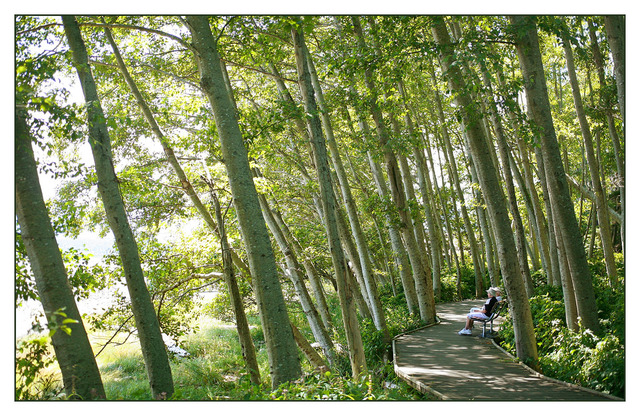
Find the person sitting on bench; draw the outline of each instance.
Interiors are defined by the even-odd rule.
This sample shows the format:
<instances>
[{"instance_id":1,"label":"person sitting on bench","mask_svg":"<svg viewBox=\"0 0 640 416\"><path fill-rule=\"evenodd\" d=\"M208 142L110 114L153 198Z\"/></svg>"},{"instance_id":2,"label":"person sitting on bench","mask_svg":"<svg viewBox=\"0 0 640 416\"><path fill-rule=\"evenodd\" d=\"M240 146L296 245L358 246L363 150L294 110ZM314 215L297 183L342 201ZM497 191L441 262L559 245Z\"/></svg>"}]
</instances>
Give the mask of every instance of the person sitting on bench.
<instances>
[{"instance_id":1,"label":"person sitting on bench","mask_svg":"<svg viewBox=\"0 0 640 416\"><path fill-rule=\"evenodd\" d=\"M471 313L467 314L465 327L457 333L460 335L472 335L473 319L489 319L495 306L499 301L497 297L501 295L500 289L492 287L486 291L489 297L485 303L482 308L471 308L470 312Z\"/></svg>"}]
</instances>

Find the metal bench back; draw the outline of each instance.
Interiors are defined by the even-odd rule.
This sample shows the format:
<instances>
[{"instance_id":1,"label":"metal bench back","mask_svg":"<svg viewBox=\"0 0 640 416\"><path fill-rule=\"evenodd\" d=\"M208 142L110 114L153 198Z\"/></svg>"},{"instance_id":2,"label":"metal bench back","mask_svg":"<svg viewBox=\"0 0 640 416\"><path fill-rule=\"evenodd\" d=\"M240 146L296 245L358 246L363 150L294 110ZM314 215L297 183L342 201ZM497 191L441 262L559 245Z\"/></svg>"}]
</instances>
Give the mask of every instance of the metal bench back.
<instances>
[{"instance_id":1,"label":"metal bench back","mask_svg":"<svg viewBox=\"0 0 640 416\"><path fill-rule=\"evenodd\" d=\"M492 322L495 318L499 317L502 311L506 306L507 302L508 301L504 300L499 302L498 303L494 309L493 313L491 315L488 320Z\"/></svg>"}]
</instances>

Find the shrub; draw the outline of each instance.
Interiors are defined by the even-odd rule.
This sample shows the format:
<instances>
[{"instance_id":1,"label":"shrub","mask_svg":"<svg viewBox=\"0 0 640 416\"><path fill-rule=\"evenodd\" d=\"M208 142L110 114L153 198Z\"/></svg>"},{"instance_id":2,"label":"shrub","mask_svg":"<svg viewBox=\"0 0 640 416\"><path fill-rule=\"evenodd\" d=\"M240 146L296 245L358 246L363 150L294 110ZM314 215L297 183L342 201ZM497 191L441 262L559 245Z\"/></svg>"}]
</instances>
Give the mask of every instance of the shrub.
<instances>
[{"instance_id":1,"label":"shrub","mask_svg":"<svg viewBox=\"0 0 640 416\"><path fill-rule=\"evenodd\" d=\"M558 329L554 345L555 349L541 358L541 366L544 373L551 377L577 384L620 397L624 396L625 367L624 362L624 347L615 335L607 335L601 338L582 327L576 332L571 331L564 327Z\"/></svg>"},{"instance_id":2,"label":"shrub","mask_svg":"<svg viewBox=\"0 0 640 416\"><path fill-rule=\"evenodd\" d=\"M322 374L310 374L294 382L284 383L271 392L255 388L234 399L249 400L368 400L397 400L401 399L408 400L422 399L427 398L422 394L405 386L401 386L397 379L392 378L388 380L378 377L371 373L362 374L356 378L338 376L329 372Z\"/></svg>"},{"instance_id":3,"label":"shrub","mask_svg":"<svg viewBox=\"0 0 640 416\"><path fill-rule=\"evenodd\" d=\"M457 284L457 272L455 268L443 269L441 275L441 289L440 298L442 302L448 302L466 299L475 298L475 273L472 267L461 267L460 271L461 273L460 279L461 293L458 297Z\"/></svg>"},{"instance_id":4,"label":"shrub","mask_svg":"<svg viewBox=\"0 0 640 416\"><path fill-rule=\"evenodd\" d=\"M601 315L606 312L610 319L601 321L604 335L599 337L580 326L578 331L571 331L566 327L561 289L547 286L536 288L537 295L529 299L532 314L541 370L547 376L621 397L624 396L625 362L624 341L624 331L624 303L620 288L611 288L606 284L602 286L596 285L597 302ZM515 345L512 318L507 315L501 327L500 335L502 347L515 354Z\"/></svg>"},{"instance_id":5,"label":"shrub","mask_svg":"<svg viewBox=\"0 0 640 416\"><path fill-rule=\"evenodd\" d=\"M48 336L43 335L29 339L23 340L18 343L16 350L16 383L15 400L47 400L61 397L62 393L62 387L57 377L51 374L45 373L46 368L55 363L55 358L53 355L49 344L50 340Z\"/></svg>"},{"instance_id":6,"label":"shrub","mask_svg":"<svg viewBox=\"0 0 640 416\"><path fill-rule=\"evenodd\" d=\"M531 273L532 280L535 287L543 286L547 284L547 276L544 270L542 268Z\"/></svg>"}]
</instances>

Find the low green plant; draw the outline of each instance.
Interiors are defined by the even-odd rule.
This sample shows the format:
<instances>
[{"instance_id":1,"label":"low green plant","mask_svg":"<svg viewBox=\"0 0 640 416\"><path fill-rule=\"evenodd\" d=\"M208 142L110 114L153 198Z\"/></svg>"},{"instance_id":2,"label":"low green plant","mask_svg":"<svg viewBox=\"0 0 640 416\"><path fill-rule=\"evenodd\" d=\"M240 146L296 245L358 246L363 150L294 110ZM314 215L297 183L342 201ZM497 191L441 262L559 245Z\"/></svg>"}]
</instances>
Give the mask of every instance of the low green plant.
<instances>
[{"instance_id":1,"label":"low green plant","mask_svg":"<svg viewBox=\"0 0 640 416\"><path fill-rule=\"evenodd\" d=\"M536 295L529 299L538 350L539 362L542 373L550 377L587 387L624 398L625 362L624 333L624 298L622 287L611 287L601 276L595 276L594 285L602 330L602 335L598 336L580 325L577 331L571 331L566 327L562 288L543 285L536 288ZM500 336L501 345L515 355L515 344L512 317L507 315L501 327Z\"/></svg>"},{"instance_id":2,"label":"low green plant","mask_svg":"<svg viewBox=\"0 0 640 416\"><path fill-rule=\"evenodd\" d=\"M576 332L571 331L564 327L559 327L556 333L553 351L541 356L540 362L543 373L551 377L570 382L624 398L625 364L625 356L624 347L616 336L610 334L600 337L582 327Z\"/></svg>"},{"instance_id":3,"label":"low green plant","mask_svg":"<svg viewBox=\"0 0 640 416\"><path fill-rule=\"evenodd\" d=\"M417 400L426 399L424 395L412 389L395 379L391 381L377 377L371 372L365 373L355 378L341 376L328 372L321 374L315 373L309 374L298 380L282 384L272 391L265 389L255 389L247 391L237 399L248 400L336 400L343 401L384 400Z\"/></svg>"},{"instance_id":4,"label":"low green plant","mask_svg":"<svg viewBox=\"0 0 640 416\"><path fill-rule=\"evenodd\" d=\"M61 387L54 376L44 370L55 363L55 358L51 350L49 337L45 335L32 337L19 341L16 347L16 383L15 400L47 400L61 397Z\"/></svg>"},{"instance_id":5,"label":"low green plant","mask_svg":"<svg viewBox=\"0 0 640 416\"><path fill-rule=\"evenodd\" d=\"M441 302L447 302L458 301L464 299L468 299L475 298L475 273L472 267L461 266L460 271L460 294L458 294L457 283L457 270L454 268L443 269L441 273L441 287L440 298Z\"/></svg>"},{"instance_id":6,"label":"low green plant","mask_svg":"<svg viewBox=\"0 0 640 416\"><path fill-rule=\"evenodd\" d=\"M49 315L46 330L38 323L33 324L32 331L40 335L30 336L18 341L16 348L16 389L15 396L16 400L47 400L65 397L62 384L54 371L48 368L57 364L51 343L51 339L58 330L70 335L71 331L69 324L78 322L77 320L69 318L64 311L64 307Z\"/></svg>"}]
</instances>

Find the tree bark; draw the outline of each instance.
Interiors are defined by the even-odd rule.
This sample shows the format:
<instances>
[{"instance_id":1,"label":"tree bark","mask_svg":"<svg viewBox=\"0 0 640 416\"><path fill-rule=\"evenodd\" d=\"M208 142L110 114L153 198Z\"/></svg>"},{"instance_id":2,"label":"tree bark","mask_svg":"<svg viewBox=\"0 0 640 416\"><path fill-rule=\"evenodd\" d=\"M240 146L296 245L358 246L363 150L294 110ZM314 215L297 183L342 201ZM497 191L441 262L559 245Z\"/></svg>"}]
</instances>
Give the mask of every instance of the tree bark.
<instances>
[{"instance_id":1,"label":"tree bark","mask_svg":"<svg viewBox=\"0 0 640 416\"><path fill-rule=\"evenodd\" d=\"M211 105L221 144L221 148L242 235L245 244L262 324L268 353L273 387L300 377L301 371L297 348L292 332L280 283L274 255L250 169L247 153L235 114L235 110L226 89L216 42L212 34L207 16L188 16L186 20L192 36L201 79L200 83Z\"/></svg>"},{"instance_id":2,"label":"tree bark","mask_svg":"<svg viewBox=\"0 0 640 416\"><path fill-rule=\"evenodd\" d=\"M326 300L326 298L321 279L315 266L311 260L303 255L302 261L315 298L318 311L322 319L326 331L330 333L333 328L333 324ZM303 251L299 243L294 237L278 211L274 209L272 212L275 220L278 226L284 235L289 245L295 253L298 253L298 259Z\"/></svg>"},{"instance_id":3,"label":"tree bark","mask_svg":"<svg viewBox=\"0 0 640 416\"><path fill-rule=\"evenodd\" d=\"M406 249L402 243L398 222L387 209L384 209L384 214L394 257L395 263L399 273L404 292L408 310L410 314L419 312L418 300L408 255ZM376 161L371 151L367 151L367 158L376 188L379 197L381 201L387 201L389 197L389 190L384 178L380 164ZM370 136L370 128L365 119L359 114L358 125L364 137L363 140ZM356 95L355 89L351 87L352 94Z\"/></svg>"},{"instance_id":4,"label":"tree bark","mask_svg":"<svg viewBox=\"0 0 640 416\"><path fill-rule=\"evenodd\" d=\"M385 216L390 239L396 262L400 275L406 302L410 313L420 313L419 301L416 290L410 259L405 246L402 241L402 237L397 220L392 213L385 209ZM367 155L380 200L385 202L389 200L390 196L390 192L383 175L382 167L374 158L370 151Z\"/></svg>"},{"instance_id":5,"label":"tree bark","mask_svg":"<svg viewBox=\"0 0 640 416\"><path fill-rule=\"evenodd\" d=\"M293 40L300 88L304 103L305 110L308 115L307 122L310 134L314 160L317 172L320 189L325 225L337 284L346 336L348 343L352 374L354 378L367 369L359 326L353 302L353 298L348 285L347 267L339 236L336 215L336 208L326 149L311 82L304 50L304 38L301 31L292 28L291 32Z\"/></svg>"},{"instance_id":6,"label":"tree bark","mask_svg":"<svg viewBox=\"0 0 640 416\"><path fill-rule=\"evenodd\" d=\"M372 314L372 308L364 278L360 257L344 219L342 211L339 208L336 213L339 235L346 254L351 263L351 268L348 270L355 275L357 283L354 287L353 295L359 310L362 316L373 319ZM297 105L294 100L282 79L275 65L271 63L270 68L281 98L293 106ZM310 136L303 119L299 117L292 117L296 129L309 149L310 153L312 153ZM320 218L324 218L320 201L320 197L316 195L313 200ZM298 166L307 180L312 180L303 165Z\"/></svg>"},{"instance_id":7,"label":"tree bark","mask_svg":"<svg viewBox=\"0 0 640 416\"><path fill-rule=\"evenodd\" d=\"M625 36L626 22L625 16L621 15L610 15L604 17L608 41L612 53L614 64L615 77L618 95L618 99L621 116L624 124L626 117L625 105L626 99L626 95L625 76L626 72L625 57Z\"/></svg>"},{"instance_id":8,"label":"tree bark","mask_svg":"<svg viewBox=\"0 0 640 416\"><path fill-rule=\"evenodd\" d=\"M402 224L400 228L411 264L421 318L427 323L435 323L435 302L431 285L431 278L426 273L412 229L401 175L396 158L389 146L389 136L383 120L381 111L378 105L372 73L370 67L366 67L364 71L365 75L365 84L368 90L368 104L375 123L378 139L383 150L392 197L401 219ZM359 20L356 15L351 17L360 47L364 50L366 46Z\"/></svg>"},{"instance_id":9,"label":"tree bark","mask_svg":"<svg viewBox=\"0 0 640 416\"><path fill-rule=\"evenodd\" d=\"M297 344L300 349L305 355L309 361L314 367L318 371L323 373L329 370L328 366L326 364L322 358L295 325L294 326L292 322L291 327L293 332L294 338Z\"/></svg>"},{"instance_id":10,"label":"tree bark","mask_svg":"<svg viewBox=\"0 0 640 416\"><path fill-rule=\"evenodd\" d=\"M626 178L624 151L622 148L613 115L613 111L610 104L609 95L602 92L600 98L600 102L604 107L605 114L611 139L613 146L619 182L618 187L620 194L620 214L621 220L619 220L622 252L625 253L625 224L626 202L626 197L625 176ZM605 89L606 83L604 68L604 62L597 39L594 25L592 20L589 20L589 31L592 44L592 50L600 84L601 91Z\"/></svg>"},{"instance_id":11,"label":"tree bark","mask_svg":"<svg viewBox=\"0 0 640 416\"><path fill-rule=\"evenodd\" d=\"M465 230L469 243L472 260L475 274L475 287L476 297L483 297L483 278L479 258L477 241L469 217L460 183L457 164L453 153L453 149L447 128L446 129L445 119L439 92L434 88L434 92L435 102L442 131L442 137L444 144L444 150L448 159L452 182L461 206L461 213ZM435 79L435 74L430 66L432 79Z\"/></svg>"},{"instance_id":12,"label":"tree bark","mask_svg":"<svg viewBox=\"0 0 640 416\"><path fill-rule=\"evenodd\" d=\"M383 308L379 296L369 256L369 249L362 228L358 214L335 138L332 125L322 89L318 79L313 60L305 45L303 45L307 60L308 67L317 102L321 117L322 124L326 137L326 141L344 202L353 237L358 251L364 284L369 300L373 321L376 329L383 331L385 339L390 340Z\"/></svg>"},{"instance_id":13,"label":"tree bark","mask_svg":"<svg viewBox=\"0 0 640 416\"><path fill-rule=\"evenodd\" d=\"M264 195L259 194L259 201L267 224L276 242L284 256L287 267L287 273L294 286L305 315L316 340L321 346L330 364L334 366L335 362L334 347L327 331L320 318L319 314L312 301L309 295L305 285L299 272L302 270L295 254L289 246L284 234L277 223L269 205Z\"/></svg>"},{"instance_id":14,"label":"tree bark","mask_svg":"<svg viewBox=\"0 0 640 416\"><path fill-rule=\"evenodd\" d=\"M179 181L182 189L192 202L194 206L211 231L215 232L218 237L221 237L215 220L209 211L204 205L181 166L169 141L156 121L152 110L144 98L133 78L130 74L115 42L109 28L105 27L105 33L110 44L111 44L118 67L131 91L149 126L153 134L161 144L167 160L174 171ZM234 264L247 275L250 275L249 268L232 247L228 247Z\"/></svg>"},{"instance_id":15,"label":"tree bark","mask_svg":"<svg viewBox=\"0 0 640 416\"><path fill-rule=\"evenodd\" d=\"M518 258L513 250L514 242L504 196L491 157L487 142L480 124L482 118L478 105L472 102L464 83L459 67L453 65L453 47L443 19L434 16L432 30L435 41L440 47L440 63L454 93L457 106L461 109L462 122L467 132L470 148L476 165L481 187L492 219L503 278L510 301L510 309L513 318L517 356L533 368L538 367L538 358L532 318L522 278L519 274Z\"/></svg>"},{"instance_id":16,"label":"tree bark","mask_svg":"<svg viewBox=\"0 0 640 416\"><path fill-rule=\"evenodd\" d=\"M74 65L77 71L87 105L87 118L89 133L89 143L92 150L98 181L98 190L103 203L109 225L114 235L122 263L136 325L153 397L157 399L169 398L175 391L166 349L161 334L159 323L144 278L140 262L137 244L129 224L114 168L110 139L103 111L101 107L95 82L89 66L87 54L78 24L73 16L62 16L65 32L72 51Z\"/></svg>"},{"instance_id":17,"label":"tree bark","mask_svg":"<svg viewBox=\"0 0 640 416\"><path fill-rule=\"evenodd\" d=\"M258 385L261 381L259 368L254 345L250 332L249 326L244 309L241 295L238 287L233 268L230 249L226 234L223 216L222 215L218 198L212 190L212 198L216 216L217 228L219 231L223 265L223 273L226 284L229 291L231 305L233 309L236 320L236 324L243 357L252 383Z\"/></svg>"},{"instance_id":18,"label":"tree bark","mask_svg":"<svg viewBox=\"0 0 640 416\"><path fill-rule=\"evenodd\" d=\"M551 203L559 215L553 217L562 235L575 290L578 312L585 327L596 333L600 331L591 276L576 219L573 204L567 183L551 114L543 66L539 47L535 16L509 16L510 21L516 32L516 47L524 79L528 106L540 131L539 138Z\"/></svg>"},{"instance_id":19,"label":"tree bark","mask_svg":"<svg viewBox=\"0 0 640 416\"><path fill-rule=\"evenodd\" d=\"M608 212L608 205L606 201L599 173L600 169L594 151L593 140L590 128L585 114L580 91L576 74L573 52L568 37L564 37L563 43L567 64L567 68L572 89L574 103L576 112L584 142L585 149L591 178L591 183L594 190L596 210L598 218L601 239L608 278L611 285L617 284L617 272L614 258L612 237Z\"/></svg>"},{"instance_id":20,"label":"tree bark","mask_svg":"<svg viewBox=\"0 0 640 416\"><path fill-rule=\"evenodd\" d=\"M72 331L68 334L58 329L52 336L52 343L61 372L66 396L70 399L106 399L105 393L98 367L70 286L67 275L40 186L36 164L31 143L32 140L26 120L26 111L16 107L15 116L15 180L16 212L22 238L36 282L36 286L50 329L63 320L54 313L59 311L66 314L66 319L76 320L65 325Z\"/></svg>"},{"instance_id":21,"label":"tree bark","mask_svg":"<svg viewBox=\"0 0 640 416\"><path fill-rule=\"evenodd\" d=\"M486 260L491 286L495 287L499 285L499 267L495 267L494 258L494 246L489 224L487 224L487 217L484 206L486 206L484 199L478 187L480 185L476 168L471 153L467 137L466 144L469 167L473 184L478 186L472 186L475 199L476 213L482 234L484 237L484 243Z\"/></svg>"},{"instance_id":22,"label":"tree bark","mask_svg":"<svg viewBox=\"0 0 640 416\"><path fill-rule=\"evenodd\" d=\"M428 171L423 150L417 146L413 146L413 153L416 165L417 174L420 191L427 224L427 231L431 245L431 263L434 298L439 300L441 291L442 252L440 238L437 230L431 206L433 197L433 193ZM406 120L409 130L409 134L414 135L413 123L407 113Z\"/></svg>"},{"instance_id":23,"label":"tree bark","mask_svg":"<svg viewBox=\"0 0 640 416\"><path fill-rule=\"evenodd\" d=\"M491 121L493 125L496 138L498 144L499 152L507 193L511 214L515 224L515 237L516 245L520 267L528 297L532 297L535 294L527 257L525 232L517 201L509 158L509 149L505 135L504 130L495 102L493 98L491 81L486 67L483 67L482 77L489 96L486 98Z\"/></svg>"},{"instance_id":24,"label":"tree bark","mask_svg":"<svg viewBox=\"0 0 640 416\"><path fill-rule=\"evenodd\" d=\"M520 154L521 164L524 177L524 185L520 187L523 194L527 193L532 206L536 225L536 232L540 242L541 255L543 263L546 267L547 278L549 284L560 284L558 253L555 247L555 238L550 235L554 233L547 221L540 205L540 199L533 178L532 166L529 156L529 148L521 136L516 137L517 147ZM519 122L514 111L506 110L507 116L514 131L518 131ZM501 86L505 88L504 78L502 72L498 72L498 80ZM518 106L518 103L509 98L505 97L511 105ZM542 187L546 190L546 186L543 182ZM515 166L515 160L512 161Z\"/></svg>"}]
</instances>

